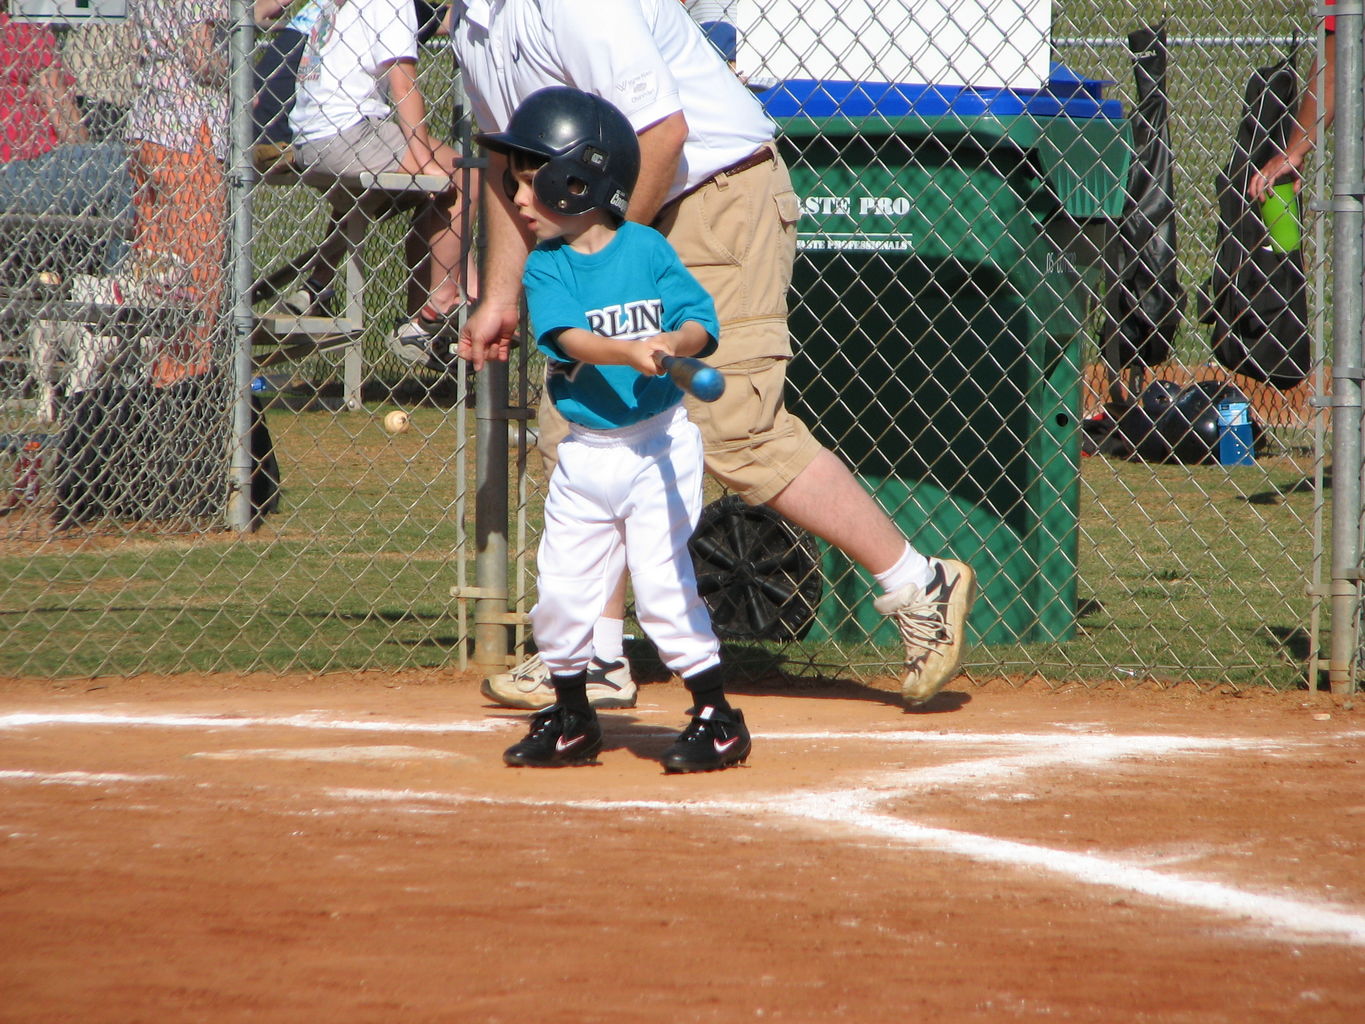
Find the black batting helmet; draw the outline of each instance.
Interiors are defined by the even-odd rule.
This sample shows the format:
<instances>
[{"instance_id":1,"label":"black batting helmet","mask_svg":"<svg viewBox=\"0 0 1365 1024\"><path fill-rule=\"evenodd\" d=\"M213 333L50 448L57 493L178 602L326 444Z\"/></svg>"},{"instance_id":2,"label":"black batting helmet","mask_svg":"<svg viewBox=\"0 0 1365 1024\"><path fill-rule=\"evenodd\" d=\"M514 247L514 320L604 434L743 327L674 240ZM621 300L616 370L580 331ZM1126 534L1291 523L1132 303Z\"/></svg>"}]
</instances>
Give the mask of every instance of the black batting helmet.
<instances>
[{"instance_id":1,"label":"black batting helmet","mask_svg":"<svg viewBox=\"0 0 1365 1024\"><path fill-rule=\"evenodd\" d=\"M516 108L504 132L476 134L476 140L489 149L500 153L521 152L546 160L532 179L536 195L546 206L571 216L597 209L608 211L623 219L640 169L639 141L629 121L615 106L597 96L569 87L556 86L538 90Z\"/></svg>"}]
</instances>

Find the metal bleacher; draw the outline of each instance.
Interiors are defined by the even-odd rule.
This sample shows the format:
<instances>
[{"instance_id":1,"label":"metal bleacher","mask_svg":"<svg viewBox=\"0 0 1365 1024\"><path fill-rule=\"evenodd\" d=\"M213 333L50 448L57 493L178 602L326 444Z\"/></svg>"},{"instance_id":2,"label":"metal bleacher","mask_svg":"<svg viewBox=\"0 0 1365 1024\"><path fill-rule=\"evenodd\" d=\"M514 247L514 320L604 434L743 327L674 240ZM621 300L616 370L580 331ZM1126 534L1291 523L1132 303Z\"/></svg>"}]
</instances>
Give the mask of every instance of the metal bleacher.
<instances>
[{"instance_id":1,"label":"metal bleacher","mask_svg":"<svg viewBox=\"0 0 1365 1024\"><path fill-rule=\"evenodd\" d=\"M337 349L343 350L343 396L346 407L353 410L361 407L361 388L364 377L362 337L367 325L365 307L367 275L362 249L367 231L377 222L402 211L410 210L451 188L450 178L440 175L360 172L354 175L340 176L300 169L289 163L276 163L261 176L263 184L275 186L305 185L321 193L329 207L329 232L319 246L308 249L263 274L256 283L253 298L263 302L285 290L318 259L339 268L345 295L344 307L332 315L283 315L276 311L257 316L252 337L256 368L263 369Z\"/></svg>"}]
</instances>

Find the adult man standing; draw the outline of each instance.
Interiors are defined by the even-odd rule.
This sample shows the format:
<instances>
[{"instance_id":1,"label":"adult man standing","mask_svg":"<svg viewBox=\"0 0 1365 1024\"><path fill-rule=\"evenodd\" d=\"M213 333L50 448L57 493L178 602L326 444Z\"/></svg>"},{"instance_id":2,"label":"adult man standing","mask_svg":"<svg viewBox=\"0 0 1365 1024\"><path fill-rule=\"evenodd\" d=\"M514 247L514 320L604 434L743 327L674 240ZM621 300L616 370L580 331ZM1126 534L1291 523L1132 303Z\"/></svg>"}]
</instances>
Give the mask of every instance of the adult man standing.
<instances>
[{"instance_id":1,"label":"adult man standing","mask_svg":"<svg viewBox=\"0 0 1365 1024\"><path fill-rule=\"evenodd\" d=\"M792 356L786 301L794 258L799 202L773 140L774 126L677 0L597 0L586 19L584 5L565 0L454 0L450 37L481 130L503 131L517 105L540 88L564 84L597 94L621 108L639 134L642 166L627 216L662 231L716 303L722 328L718 350L707 361L726 377L726 395L713 405L688 401L688 413L704 435L707 471L750 504L764 504L831 544L874 575L884 592L873 604L897 622L907 650L902 692L911 705L935 695L960 667L965 621L975 593L975 575L967 564L919 554L836 455L820 445L782 403L786 363ZM506 157L492 152L485 182L484 222L488 248L481 280L481 300L462 329L460 349L477 370L488 359L507 359L518 318L522 267L534 241L520 225L502 188ZM634 686L619 650L626 591L623 580L603 612L589 694L603 706L634 706ZM484 681L484 695L509 706L538 707L554 700L543 666L535 660ZM540 409L540 448L549 465L564 430L545 402Z\"/></svg>"}]
</instances>

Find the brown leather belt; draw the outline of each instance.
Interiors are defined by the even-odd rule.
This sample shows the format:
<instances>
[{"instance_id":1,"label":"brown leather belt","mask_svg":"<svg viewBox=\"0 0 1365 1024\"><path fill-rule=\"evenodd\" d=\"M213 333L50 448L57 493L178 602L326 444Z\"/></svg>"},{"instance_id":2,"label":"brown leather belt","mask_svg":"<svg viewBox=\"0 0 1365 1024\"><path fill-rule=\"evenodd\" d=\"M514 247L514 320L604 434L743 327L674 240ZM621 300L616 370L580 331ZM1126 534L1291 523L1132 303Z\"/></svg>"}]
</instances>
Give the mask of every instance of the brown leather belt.
<instances>
[{"instance_id":1,"label":"brown leather belt","mask_svg":"<svg viewBox=\"0 0 1365 1024\"><path fill-rule=\"evenodd\" d=\"M760 166L767 162L775 160L775 149L770 145L765 145L735 163L719 170L710 176L687 189L665 204L659 211L660 216L672 206L724 175L729 176Z\"/></svg>"},{"instance_id":2,"label":"brown leather belt","mask_svg":"<svg viewBox=\"0 0 1365 1024\"><path fill-rule=\"evenodd\" d=\"M768 145L764 145L748 156L720 170L700 184L708 184L721 174L730 175L754 168L774 159L774 149Z\"/></svg>"}]
</instances>

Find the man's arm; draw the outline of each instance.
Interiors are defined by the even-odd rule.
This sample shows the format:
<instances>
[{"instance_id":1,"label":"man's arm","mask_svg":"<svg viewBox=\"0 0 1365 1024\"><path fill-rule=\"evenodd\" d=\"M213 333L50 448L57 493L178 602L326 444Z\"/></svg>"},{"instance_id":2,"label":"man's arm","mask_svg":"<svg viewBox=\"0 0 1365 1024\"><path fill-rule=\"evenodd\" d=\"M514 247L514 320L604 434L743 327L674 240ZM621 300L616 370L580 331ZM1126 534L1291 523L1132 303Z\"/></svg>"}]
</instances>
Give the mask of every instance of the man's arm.
<instances>
[{"instance_id":1,"label":"man's arm","mask_svg":"<svg viewBox=\"0 0 1365 1024\"><path fill-rule=\"evenodd\" d=\"M226 85L229 72L229 53L213 22L198 22L191 28L189 38L184 41L185 64L193 80L203 86L221 87Z\"/></svg>"},{"instance_id":2,"label":"man's arm","mask_svg":"<svg viewBox=\"0 0 1365 1024\"><path fill-rule=\"evenodd\" d=\"M1323 127L1330 126L1334 118L1335 32L1325 36L1321 53L1312 66L1283 151L1275 156L1250 178L1247 195L1253 200L1261 200L1272 185L1287 178L1293 178L1296 191L1301 187L1303 168L1309 154L1316 145L1320 107ZM1320 69L1323 77L1323 91L1319 105L1318 84Z\"/></svg>"},{"instance_id":3,"label":"man's arm","mask_svg":"<svg viewBox=\"0 0 1365 1024\"><path fill-rule=\"evenodd\" d=\"M425 102L417 81L417 66L414 60L400 59L386 65L384 71L388 93L394 109L396 120L402 130L408 149L403 162L404 170L414 174L450 174L453 169L439 160L427 126Z\"/></svg>"},{"instance_id":4,"label":"man's arm","mask_svg":"<svg viewBox=\"0 0 1365 1024\"><path fill-rule=\"evenodd\" d=\"M258 27L262 29L270 29L287 14L291 4L291 0L254 0L254 17Z\"/></svg>"},{"instance_id":5,"label":"man's arm","mask_svg":"<svg viewBox=\"0 0 1365 1024\"><path fill-rule=\"evenodd\" d=\"M480 301L461 330L459 353L478 370L490 359L505 361L508 357L519 319L523 269L534 241L523 225L502 186L507 167L507 155L488 152L488 166L483 175L483 201L481 212L486 248L479 280Z\"/></svg>"},{"instance_id":6,"label":"man's arm","mask_svg":"<svg viewBox=\"0 0 1365 1024\"><path fill-rule=\"evenodd\" d=\"M648 127L639 133L641 156L641 170L628 208L628 220L648 225L653 222L665 202L668 190L676 175L689 129L684 114L679 111Z\"/></svg>"},{"instance_id":7,"label":"man's arm","mask_svg":"<svg viewBox=\"0 0 1365 1024\"><path fill-rule=\"evenodd\" d=\"M36 81L37 91L47 117L56 132L58 142L63 144L88 141L88 134L65 72L61 65L55 63L40 73Z\"/></svg>"}]
</instances>

